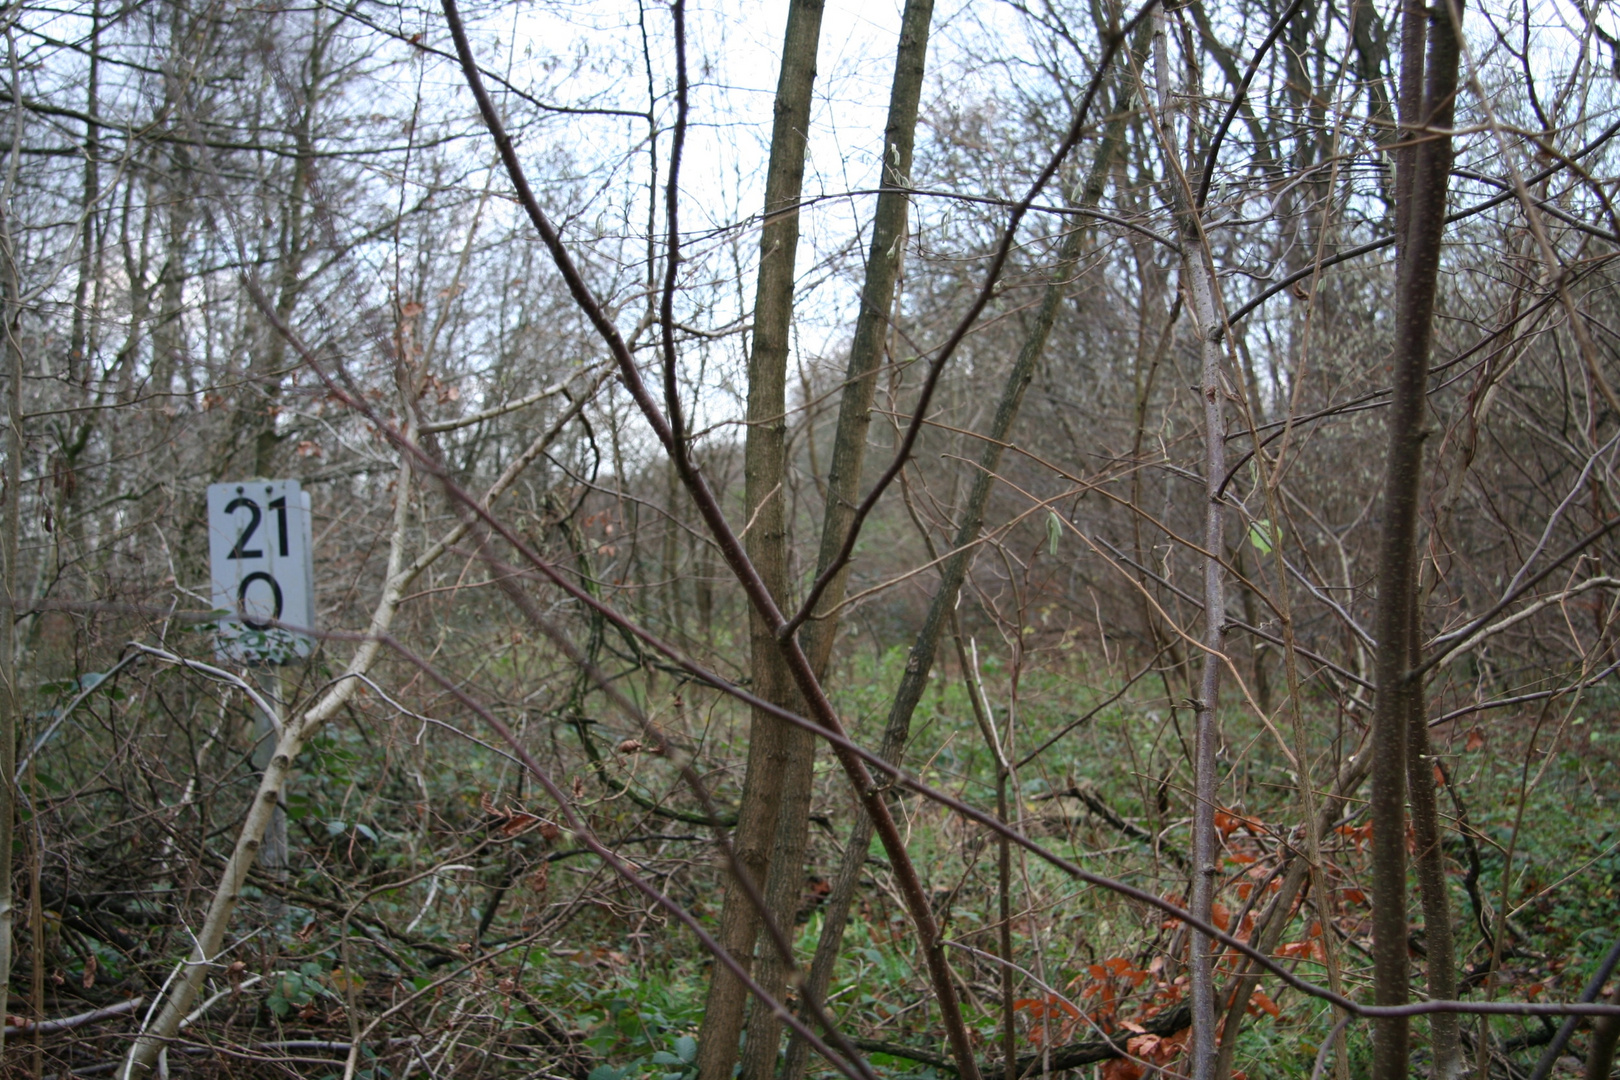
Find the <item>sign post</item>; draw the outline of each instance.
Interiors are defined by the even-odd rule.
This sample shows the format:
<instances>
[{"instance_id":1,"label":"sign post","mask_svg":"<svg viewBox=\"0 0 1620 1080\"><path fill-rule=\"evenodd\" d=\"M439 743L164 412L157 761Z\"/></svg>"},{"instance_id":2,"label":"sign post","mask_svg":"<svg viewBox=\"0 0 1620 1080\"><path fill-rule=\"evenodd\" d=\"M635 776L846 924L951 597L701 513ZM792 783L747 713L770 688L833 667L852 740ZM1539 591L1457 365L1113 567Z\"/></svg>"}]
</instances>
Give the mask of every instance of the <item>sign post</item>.
<instances>
[{"instance_id":1,"label":"sign post","mask_svg":"<svg viewBox=\"0 0 1620 1080\"><path fill-rule=\"evenodd\" d=\"M310 656L314 638L298 631L314 629L311 502L296 480L256 480L209 485L207 496L213 605L220 614L215 651L221 659L247 664L278 715L258 717L252 761L261 771L268 767L286 713L276 667ZM287 871L287 828L285 808L278 805L260 850L261 864L273 880L285 882ZM265 911L274 922L284 909L279 897L266 897Z\"/></svg>"}]
</instances>

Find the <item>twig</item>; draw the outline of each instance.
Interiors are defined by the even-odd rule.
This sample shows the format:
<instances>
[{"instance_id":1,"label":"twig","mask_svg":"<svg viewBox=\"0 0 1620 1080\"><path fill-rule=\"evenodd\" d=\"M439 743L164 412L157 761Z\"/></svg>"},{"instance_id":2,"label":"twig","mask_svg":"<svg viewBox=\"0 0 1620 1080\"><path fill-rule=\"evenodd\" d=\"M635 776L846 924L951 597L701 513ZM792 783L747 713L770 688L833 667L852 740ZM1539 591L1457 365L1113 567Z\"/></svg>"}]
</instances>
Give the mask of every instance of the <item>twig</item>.
<instances>
[{"instance_id":1,"label":"twig","mask_svg":"<svg viewBox=\"0 0 1620 1080\"><path fill-rule=\"evenodd\" d=\"M19 1018L8 1018L6 1029L14 1034L44 1034L76 1028L84 1025L119 1016L138 1010L145 1003L145 997L138 996L116 1004L67 1017L51 1020L14 1022Z\"/></svg>"}]
</instances>

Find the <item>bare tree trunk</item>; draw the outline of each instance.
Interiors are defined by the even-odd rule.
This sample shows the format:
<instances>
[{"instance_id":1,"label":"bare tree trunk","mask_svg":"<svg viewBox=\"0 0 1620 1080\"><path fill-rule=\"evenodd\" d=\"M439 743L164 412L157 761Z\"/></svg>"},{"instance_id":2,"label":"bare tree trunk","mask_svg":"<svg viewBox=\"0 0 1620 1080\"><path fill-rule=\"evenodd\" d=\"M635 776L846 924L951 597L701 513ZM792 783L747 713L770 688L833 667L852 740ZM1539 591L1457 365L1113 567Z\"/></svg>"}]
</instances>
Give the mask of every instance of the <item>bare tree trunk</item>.
<instances>
[{"instance_id":1,"label":"bare tree trunk","mask_svg":"<svg viewBox=\"0 0 1620 1080\"><path fill-rule=\"evenodd\" d=\"M186 249L194 203L189 183L191 170L188 155L184 147L176 147L174 173L168 179L166 258L159 272L158 305L151 332L152 354L151 390L158 395L167 395L173 392L172 382L177 369L185 361L184 304Z\"/></svg>"},{"instance_id":2,"label":"bare tree trunk","mask_svg":"<svg viewBox=\"0 0 1620 1080\"><path fill-rule=\"evenodd\" d=\"M1373 919L1374 999L1380 1005L1404 1004L1408 995L1405 800L1410 746L1427 742L1413 737L1412 724L1423 724L1420 683L1410 672L1417 649L1417 539L1428 368L1452 147L1450 133L1432 133L1451 126L1457 79L1460 31L1446 10L1435 9L1426 60L1423 55L1423 11L1408 3L1403 20L1401 107L1404 138L1417 141L1397 159L1397 227L1400 238L1392 390L1375 616L1377 693L1372 727ZM1398 1080L1408 1075L1408 1023L1405 1017L1387 1017L1374 1022L1373 1080ZM1433 812L1433 772L1427 777L1429 812ZM1450 965L1430 965L1431 979ZM1438 888L1446 888L1441 865ZM1426 896L1426 912L1436 904Z\"/></svg>"},{"instance_id":3,"label":"bare tree trunk","mask_svg":"<svg viewBox=\"0 0 1620 1080\"><path fill-rule=\"evenodd\" d=\"M1595 1023L1585 1068L1585 1080L1609 1080L1617 1045L1620 1041L1620 1017L1610 1015L1599 1018ZM1612 1004L1620 1005L1620 986L1611 997Z\"/></svg>"},{"instance_id":4,"label":"bare tree trunk","mask_svg":"<svg viewBox=\"0 0 1620 1080\"><path fill-rule=\"evenodd\" d=\"M908 657L905 670L891 706L879 752L888 762L899 763L907 742L912 714L920 701L973 553L969 546L977 542L1004 447L1015 422L1024 396L1083 252L1088 231L1077 227L1066 237L1041 306L1005 382L990 428L983 440L976 476L953 541L953 551L940 566L940 582ZM823 910L823 928L806 982L806 993L821 1001L828 989L873 833L873 822L862 812L853 823L838 872ZM1109 172L1122 146L1131 90L1124 86L1105 130L1079 200L1081 206L1093 206L1100 200ZM802 1080L810 1047L798 1036L791 1038L782 1080ZM1133 46L1139 57L1145 50L1145 34Z\"/></svg>"},{"instance_id":5,"label":"bare tree trunk","mask_svg":"<svg viewBox=\"0 0 1620 1080\"><path fill-rule=\"evenodd\" d=\"M1195 755L1192 914L1209 921L1218 869L1214 818L1218 783L1216 752L1220 739L1218 705L1225 633L1225 601L1221 553L1224 549L1224 521L1219 490L1225 475L1225 421L1220 356L1221 323L1213 298L1213 275L1195 270L1189 277L1193 314L1203 342L1203 395L1206 448L1206 500L1204 530L1204 655L1195 728ZM1193 1021L1192 1055L1193 1080L1203 1080L1212 1075L1215 1051L1215 1006L1213 990L1213 942L1200 932L1193 932L1191 977ZM1204 245L1190 246L1183 236L1185 266L1203 269Z\"/></svg>"},{"instance_id":6,"label":"bare tree trunk","mask_svg":"<svg viewBox=\"0 0 1620 1080\"><path fill-rule=\"evenodd\" d=\"M75 288L68 356L68 373L70 382L79 387L87 386L89 378L89 309L95 259L96 220L92 210L99 191L99 105L101 0L93 0L86 85L85 160L84 164L82 206L86 214L81 232L77 282Z\"/></svg>"},{"instance_id":7,"label":"bare tree trunk","mask_svg":"<svg viewBox=\"0 0 1620 1080\"><path fill-rule=\"evenodd\" d=\"M1207 922L1210 918L1218 869L1215 821L1218 782L1216 752L1220 737L1217 713L1225 631L1225 598L1221 556L1224 550L1224 516L1220 489L1225 477L1225 393L1222 383L1222 344L1224 324L1215 293L1216 284L1187 173L1180 172L1170 186L1182 253L1183 286L1200 343L1205 455L1203 602L1205 621L1201 644L1204 651L1195 722L1191 913ZM1217 1037L1213 975L1213 941L1199 931L1191 933L1190 976L1192 1024L1190 1063L1192 1080L1210 1080L1216 1067ZM1178 154L1171 108L1171 76L1163 10L1155 13L1155 71L1161 139L1168 159Z\"/></svg>"},{"instance_id":8,"label":"bare tree trunk","mask_svg":"<svg viewBox=\"0 0 1620 1080\"><path fill-rule=\"evenodd\" d=\"M1002 1058L1003 1080L1018 1080L1016 998L1016 982L1013 957L1011 880L1012 876L1010 837L1003 833L997 836L996 882L998 945L1002 962L999 966L999 988L1001 996ZM970 654L963 642L959 620L953 608L950 617L953 639L971 708L996 768L996 818L1003 826L1013 822L1009 811L1008 788L1014 770L993 721L993 714L979 674L976 649Z\"/></svg>"},{"instance_id":9,"label":"bare tree trunk","mask_svg":"<svg viewBox=\"0 0 1620 1080\"><path fill-rule=\"evenodd\" d=\"M262 773L268 771L278 748L277 732L285 726L287 712L285 704L286 683L272 665L254 668L253 677L266 701L274 707L276 715L268 715L261 710L256 716L254 728L255 740L250 761ZM285 806L286 799L283 793L279 798L260 846L258 861L274 884L286 886L289 858L288 822ZM282 917L285 907L278 893L266 892L263 908L267 924L274 927Z\"/></svg>"},{"instance_id":10,"label":"bare tree trunk","mask_svg":"<svg viewBox=\"0 0 1620 1080\"><path fill-rule=\"evenodd\" d=\"M16 628L18 616L17 604L24 599L17 591L22 579L19 545L22 438L22 406L23 356L17 337L19 308L16 303L17 283L10 251L10 227L5 229L4 323L0 330L5 335L6 431L6 464L4 480L4 509L0 516L0 1014L2 1014L12 965L12 932L14 916L12 881L13 830L15 814L15 747L21 700L18 682ZM4 1025L0 1023L0 1050L3 1050Z\"/></svg>"},{"instance_id":11,"label":"bare tree trunk","mask_svg":"<svg viewBox=\"0 0 1620 1080\"><path fill-rule=\"evenodd\" d=\"M186 274L186 246L195 204L192 180L193 150L181 141L167 148L169 157L162 172L165 253L154 289L158 303L150 332L152 350L149 371L149 391L163 397L173 392L172 381L185 344L182 315ZM176 50L164 72L166 107L188 115L193 111L187 98L190 91L189 71L177 70L184 53ZM201 46L206 39L199 20L188 20L189 5L181 3L172 5L168 30L172 50L184 43L189 47Z\"/></svg>"},{"instance_id":12,"label":"bare tree trunk","mask_svg":"<svg viewBox=\"0 0 1620 1080\"><path fill-rule=\"evenodd\" d=\"M816 577L822 576L838 557L858 502L872 404L889 329L908 226L910 176L916 127L925 72L933 0L907 0L902 17L880 172L881 182L859 311L845 377L825 494ZM807 846L816 741L812 732L795 728L787 733L787 753L782 798L766 894L772 916L782 926L792 925L803 893L804 854ZM819 610L832 613L806 623L802 638L806 655L818 679L825 679L839 622L836 610L845 596L849 566L839 570L823 594ZM768 1080L775 1074L781 1023L768 1010L755 1008L750 1018L743 1058L742 1080ZM779 956L764 950L756 978L775 997L785 990L787 973Z\"/></svg>"},{"instance_id":13,"label":"bare tree trunk","mask_svg":"<svg viewBox=\"0 0 1620 1080\"><path fill-rule=\"evenodd\" d=\"M1422 679L1413 679L1407 690L1407 769L1415 852L1416 875L1423 915L1428 998L1448 1001L1458 996L1454 932L1437 799L1436 764L1431 745ZM1440 1013L1430 1016L1431 1076L1436 1080L1458 1080L1466 1067L1460 1044L1460 1018L1455 1013ZM1420 636L1419 591L1411 606L1411 667L1418 666Z\"/></svg>"},{"instance_id":14,"label":"bare tree trunk","mask_svg":"<svg viewBox=\"0 0 1620 1080\"><path fill-rule=\"evenodd\" d=\"M1396 141L1395 117L1383 71L1388 51L1387 32L1373 0L1351 0L1351 37L1357 56L1358 74L1367 91L1369 119L1375 124L1373 138L1382 145ZM1387 203L1392 199L1387 174L1379 170L1379 191Z\"/></svg>"},{"instance_id":15,"label":"bare tree trunk","mask_svg":"<svg viewBox=\"0 0 1620 1080\"><path fill-rule=\"evenodd\" d=\"M315 161L313 131L325 78L325 47L330 31L320 24L321 14L317 8L309 49L308 69L295 101L299 110L290 131L296 151L277 248L279 260L276 277L275 321L287 326L305 285L303 267L308 251L309 190ZM249 366L249 378L258 395L243 394L242 425L252 436L252 475L267 478L274 474L280 438L275 428L287 357L287 340L271 325L264 326L265 340ZM229 464L232 447L221 458L222 464Z\"/></svg>"},{"instance_id":16,"label":"bare tree trunk","mask_svg":"<svg viewBox=\"0 0 1620 1080\"><path fill-rule=\"evenodd\" d=\"M785 502L785 393L805 152L823 6L822 0L793 0L788 10L767 175L752 347L748 365L747 435L744 449L746 554L778 605L786 607L787 569ZM790 753L789 724L757 709L751 717L745 780L733 842L739 866L762 888L768 880ZM739 1049L747 991L733 973L717 963L711 973L697 1056L699 1080L730 1080ZM754 692L769 703L803 711L794 683L771 626L757 609L750 614L750 659ZM744 890L732 883L726 893L718 939L728 952L746 965L751 960L762 920Z\"/></svg>"},{"instance_id":17,"label":"bare tree trunk","mask_svg":"<svg viewBox=\"0 0 1620 1080\"><path fill-rule=\"evenodd\" d=\"M12 877L14 824L16 815L16 743L22 706L19 680L16 630L22 569L20 559L22 461L25 445L22 431L25 360L20 341L21 285L12 215L23 126L22 101L16 100L0 208L0 334L4 334L5 438L4 512L0 516L0 1018L10 1014L6 1006L13 963L14 898ZM7 46L11 86L19 86L15 26L7 26ZM4 1049L4 1023L0 1023L0 1054Z\"/></svg>"},{"instance_id":18,"label":"bare tree trunk","mask_svg":"<svg viewBox=\"0 0 1620 1080\"><path fill-rule=\"evenodd\" d=\"M817 578L833 564L844 542L858 499L872 404L896 298L895 292L908 232L909 195L903 189L910 185L914 141L925 71L933 0L908 0L904 10L889 107L881 175L882 188L875 214L862 298L846 373L824 502L823 521L817 565ZM804 629L805 651L819 678L827 669L838 624L837 614L814 618ZM844 597L850 567L846 565L837 573L823 595L819 611L834 612Z\"/></svg>"}]
</instances>

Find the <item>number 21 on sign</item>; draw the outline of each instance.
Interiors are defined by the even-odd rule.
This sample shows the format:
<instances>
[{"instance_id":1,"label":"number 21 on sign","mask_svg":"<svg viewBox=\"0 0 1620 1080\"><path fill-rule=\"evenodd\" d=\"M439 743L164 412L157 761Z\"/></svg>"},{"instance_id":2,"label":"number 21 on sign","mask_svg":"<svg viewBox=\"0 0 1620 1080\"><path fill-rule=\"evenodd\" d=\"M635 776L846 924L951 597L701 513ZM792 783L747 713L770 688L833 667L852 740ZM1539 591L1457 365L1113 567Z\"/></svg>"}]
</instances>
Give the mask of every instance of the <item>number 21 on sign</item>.
<instances>
[{"instance_id":1,"label":"number 21 on sign","mask_svg":"<svg viewBox=\"0 0 1620 1080\"><path fill-rule=\"evenodd\" d=\"M213 606L224 614L218 623L217 651L221 658L252 663L281 664L309 656L314 639L293 629L314 629L310 498L295 480L257 480L209 485L207 497Z\"/></svg>"}]
</instances>

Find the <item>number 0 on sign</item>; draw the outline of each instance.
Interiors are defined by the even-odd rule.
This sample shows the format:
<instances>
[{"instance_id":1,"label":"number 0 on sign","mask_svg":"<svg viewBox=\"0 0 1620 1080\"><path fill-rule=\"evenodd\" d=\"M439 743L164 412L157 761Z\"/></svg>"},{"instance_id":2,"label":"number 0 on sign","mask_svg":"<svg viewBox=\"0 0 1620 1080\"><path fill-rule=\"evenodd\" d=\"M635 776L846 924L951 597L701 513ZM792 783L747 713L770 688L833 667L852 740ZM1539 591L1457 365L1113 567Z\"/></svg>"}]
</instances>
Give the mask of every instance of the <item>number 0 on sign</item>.
<instances>
[{"instance_id":1,"label":"number 0 on sign","mask_svg":"<svg viewBox=\"0 0 1620 1080\"><path fill-rule=\"evenodd\" d=\"M216 650L223 659L262 663L285 663L310 655L314 639L287 627L313 629L314 623L310 497L292 480L258 480L209 485L207 498L214 609L232 613L220 619Z\"/></svg>"}]
</instances>

